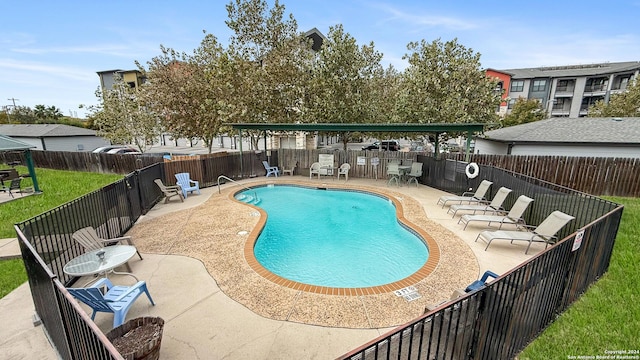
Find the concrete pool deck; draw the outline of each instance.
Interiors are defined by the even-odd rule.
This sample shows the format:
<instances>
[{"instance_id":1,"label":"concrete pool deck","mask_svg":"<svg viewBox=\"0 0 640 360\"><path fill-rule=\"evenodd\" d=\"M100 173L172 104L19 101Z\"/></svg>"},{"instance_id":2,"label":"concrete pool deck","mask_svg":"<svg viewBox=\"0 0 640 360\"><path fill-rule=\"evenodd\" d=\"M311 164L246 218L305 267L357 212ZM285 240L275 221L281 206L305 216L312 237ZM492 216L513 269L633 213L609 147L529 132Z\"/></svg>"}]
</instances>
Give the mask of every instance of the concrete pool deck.
<instances>
[{"instance_id":1,"label":"concrete pool deck","mask_svg":"<svg viewBox=\"0 0 640 360\"><path fill-rule=\"evenodd\" d=\"M453 240L462 252L471 254L470 272L458 264L451 278L440 277L442 287L417 286L422 298L409 302L390 293L377 305L362 296L351 296L351 301L329 294L328 304L318 297L276 285L244 267L242 259L228 252L247 240L237 230L251 231L254 223L258 221L253 208L227 200L230 192L240 187L235 184L223 185L219 195L217 187L203 189L201 195L189 196L184 203L173 200L167 204L160 203L139 220L129 233L143 254L144 260L133 259L130 263L137 277L146 280L157 306L153 307L141 297L128 313L128 319L140 316L159 316L166 320L160 359L193 358L222 359L335 358L420 315L426 304L447 299L453 289L463 287L488 269L502 274L545 248L540 244L533 244L528 256L524 254L525 244L495 243L488 251L484 251L486 244L474 241L480 227L469 226L466 230L447 214L447 209L436 205L437 200L444 192L423 186L387 187L385 180L350 179L346 184L353 187L376 188L400 198L404 207L422 210L425 224L436 227L443 234L454 234ZM29 358L56 359L55 353L48 343L41 327L32 327L33 306L28 285L24 284L0 301L5 324L0 331L0 358ZM246 179L242 184L292 181L315 185L341 185L346 183L329 178L309 180L306 176ZM358 315L355 324L348 327L331 326L331 322L348 322L350 314L342 307L346 301L365 311L366 315ZM105 332L110 329L112 319L110 314L97 314L96 323ZM401 308L397 319L391 319L385 315L385 307ZM219 240L202 242L199 237L214 238L227 238L228 245ZM114 282L133 283L131 277L114 278ZM213 255L205 259L196 258L195 252ZM303 324L306 315L317 325ZM255 276L268 283L254 285ZM239 209L240 215L234 214L226 205Z\"/></svg>"}]
</instances>

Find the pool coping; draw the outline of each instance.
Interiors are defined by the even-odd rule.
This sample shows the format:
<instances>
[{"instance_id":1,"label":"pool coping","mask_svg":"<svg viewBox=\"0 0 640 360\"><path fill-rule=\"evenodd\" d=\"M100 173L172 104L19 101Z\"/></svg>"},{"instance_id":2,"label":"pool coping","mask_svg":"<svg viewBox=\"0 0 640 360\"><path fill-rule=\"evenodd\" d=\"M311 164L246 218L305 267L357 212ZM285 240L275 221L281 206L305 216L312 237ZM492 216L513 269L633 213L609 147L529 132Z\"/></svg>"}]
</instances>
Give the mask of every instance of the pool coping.
<instances>
[{"instance_id":1,"label":"pool coping","mask_svg":"<svg viewBox=\"0 0 640 360\"><path fill-rule=\"evenodd\" d=\"M440 249L434 238L425 231L404 217L403 206L398 199L385 193L371 189L364 190L344 187L336 184L324 184L320 185L284 183L255 184L247 188L263 187L271 185L282 186L293 185L310 189L320 189L349 190L381 197L390 201L394 204L397 221L417 234L428 248L429 255L426 262L411 275L399 280L382 285L367 287L333 287L313 285L299 282L282 277L268 270L256 259L254 251L255 244L266 223L267 214L261 207L238 200L234 195L247 190L242 188L228 194L228 199L252 207L260 213L260 219L249 235L244 248L245 259L249 265L257 274L278 285L288 287L294 290L299 290L318 294L344 296L356 296L382 294L406 288L426 278L435 270L440 260Z\"/></svg>"}]
</instances>

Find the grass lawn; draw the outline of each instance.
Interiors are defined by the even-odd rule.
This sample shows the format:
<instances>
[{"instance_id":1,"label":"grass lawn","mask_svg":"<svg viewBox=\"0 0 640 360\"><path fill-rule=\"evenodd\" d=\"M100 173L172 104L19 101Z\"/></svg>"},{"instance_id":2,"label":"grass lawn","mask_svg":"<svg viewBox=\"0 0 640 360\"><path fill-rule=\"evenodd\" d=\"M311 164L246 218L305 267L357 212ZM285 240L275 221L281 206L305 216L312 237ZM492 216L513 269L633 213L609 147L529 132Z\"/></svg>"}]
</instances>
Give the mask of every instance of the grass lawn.
<instances>
[{"instance_id":1,"label":"grass lawn","mask_svg":"<svg viewBox=\"0 0 640 360\"><path fill-rule=\"evenodd\" d=\"M582 297L578 300L520 354L519 359L566 359L570 356L587 356L608 355L605 351L624 350L640 351L640 343L638 339L640 332L640 241L640 225L640 199L620 198L607 197L608 199L625 206L609 269L599 281L592 285ZM634 355L640 355L637 351Z\"/></svg>"},{"instance_id":2,"label":"grass lawn","mask_svg":"<svg viewBox=\"0 0 640 360\"><path fill-rule=\"evenodd\" d=\"M42 194L23 197L16 195L16 200L0 204L0 238L15 238L16 234L13 225L54 208L120 179L123 175L111 174L104 174L43 169L36 169L37 180ZM0 299L27 280L26 273L21 259L0 261ZM25 178L22 182L22 188L32 186L31 178ZM26 167L16 167L19 173L28 173Z\"/></svg>"}]
</instances>

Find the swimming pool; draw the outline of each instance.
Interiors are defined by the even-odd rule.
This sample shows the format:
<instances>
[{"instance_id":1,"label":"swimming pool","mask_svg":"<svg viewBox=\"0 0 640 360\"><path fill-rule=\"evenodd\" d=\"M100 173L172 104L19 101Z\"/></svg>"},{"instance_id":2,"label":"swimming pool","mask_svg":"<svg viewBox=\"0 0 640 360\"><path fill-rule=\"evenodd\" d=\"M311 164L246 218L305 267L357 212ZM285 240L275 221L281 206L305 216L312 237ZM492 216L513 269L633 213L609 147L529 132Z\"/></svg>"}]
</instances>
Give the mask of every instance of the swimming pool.
<instances>
[{"instance_id":1,"label":"swimming pool","mask_svg":"<svg viewBox=\"0 0 640 360\"><path fill-rule=\"evenodd\" d=\"M332 288L353 288L376 287L400 282L419 273L424 276L424 268L430 254L422 236L410 227L400 222L397 216L397 205L391 199L370 192L282 185L267 185L236 193L235 198L247 201L258 201L256 205L266 212L267 220L253 246L253 254L260 265L279 277L299 283Z\"/></svg>"}]
</instances>

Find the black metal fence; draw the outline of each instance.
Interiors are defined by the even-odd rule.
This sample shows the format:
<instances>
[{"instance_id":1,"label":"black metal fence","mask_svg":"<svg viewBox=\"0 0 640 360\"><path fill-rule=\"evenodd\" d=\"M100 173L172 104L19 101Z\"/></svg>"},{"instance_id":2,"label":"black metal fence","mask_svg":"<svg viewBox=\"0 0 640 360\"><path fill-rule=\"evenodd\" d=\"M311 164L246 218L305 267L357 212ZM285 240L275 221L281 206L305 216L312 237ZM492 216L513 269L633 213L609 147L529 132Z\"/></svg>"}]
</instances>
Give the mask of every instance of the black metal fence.
<instances>
[{"instance_id":1,"label":"black metal fence","mask_svg":"<svg viewBox=\"0 0 640 360\"><path fill-rule=\"evenodd\" d=\"M552 321L556 314L565 310L592 283L607 270L622 211L616 204L588 195L503 170L482 166L479 178L468 180L464 173L465 163L417 156L417 160L423 162L424 174L419 180L423 184L455 193L460 193L476 186L483 178L494 182L492 194L501 186L511 187L514 195L524 194L536 199L525 217L528 223L537 224L553 210L560 210L576 217L561 236L584 230L582 245L577 251L572 251L574 234L503 276L490 286L460 299L350 353L345 358L381 359L394 358L508 358L514 355ZM64 274L63 265L84 251L70 238L74 231L86 226L93 226L104 238L121 236L132 227L136 220L154 206L163 195L153 182L155 178L170 179L174 173L199 167L201 187L216 185L218 176L224 175L233 179L264 175L264 154L253 154L242 156L238 154L174 163L163 162L142 168L99 190L18 224L16 228L36 310L62 359L121 359L106 338L79 307L64 288L76 280ZM278 164L278 153L273 151L269 163Z\"/></svg>"},{"instance_id":2,"label":"black metal fence","mask_svg":"<svg viewBox=\"0 0 640 360\"><path fill-rule=\"evenodd\" d=\"M495 168L482 167L477 178L468 181L464 172L465 163L423 158L427 171L421 180L430 186L453 192L462 192L476 187L481 180L486 179L493 182L493 194L501 186L511 188L515 194L511 201L521 194L535 198L533 205L527 213L527 223L537 224L553 210L559 210L577 217L563 232L560 242L507 273L488 286L449 303L341 357L343 359L508 359L514 357L555 319L558 314L564 311L594 282L607 271L623 208L614 203L568 189ZM581 238L581 245L576 249L576 238Z\"/></svg>"}]
</instances>

